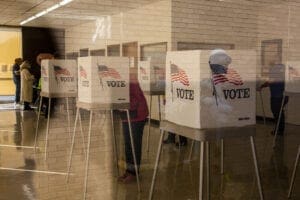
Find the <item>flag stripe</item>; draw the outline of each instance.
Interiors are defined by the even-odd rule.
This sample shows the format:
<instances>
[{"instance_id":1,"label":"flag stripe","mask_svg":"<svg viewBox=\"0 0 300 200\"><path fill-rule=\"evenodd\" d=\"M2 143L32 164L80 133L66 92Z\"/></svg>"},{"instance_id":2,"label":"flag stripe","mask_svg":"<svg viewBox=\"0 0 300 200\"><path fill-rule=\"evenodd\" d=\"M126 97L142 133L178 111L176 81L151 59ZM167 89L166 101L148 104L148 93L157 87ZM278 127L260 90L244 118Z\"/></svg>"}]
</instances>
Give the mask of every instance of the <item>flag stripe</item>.
<instances>
[{"instance_id":1,"label":"flag stripe","mask_svg":"<svg viewBox=\"0 0 300 200\"><path fill-rule=\"evenodd\" d=\"M102 77L111 77L117 79L121 79L121 76L120 75L115 69L106 67L107 68L100 69L99 71L99 75Z\"/></svg>"},{"instance_id":2,"label":"flag stripe","mask_svg":"<svg viewBox=\"0 0 300 200\"><path fill-rule=\"evenodd\" d=\"M183 70L176 66L176 69L172 71L171 69L171 81L173 82L178 81L184 85L187 86L189 86L189 82L188 77L184 70Z\"/></svg>"}]
</instances>

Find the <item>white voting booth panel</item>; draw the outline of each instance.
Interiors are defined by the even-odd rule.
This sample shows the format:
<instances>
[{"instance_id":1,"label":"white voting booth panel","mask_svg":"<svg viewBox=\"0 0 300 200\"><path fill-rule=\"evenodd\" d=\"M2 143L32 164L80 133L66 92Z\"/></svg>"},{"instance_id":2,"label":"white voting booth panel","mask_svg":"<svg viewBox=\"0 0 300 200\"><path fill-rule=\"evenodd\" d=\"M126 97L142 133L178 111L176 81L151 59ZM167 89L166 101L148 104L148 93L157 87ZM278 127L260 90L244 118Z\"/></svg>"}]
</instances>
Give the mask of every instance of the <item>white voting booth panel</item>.
<instances>
[{"instance_id":1,"label":"white voting booth panel","mask_svg":"<svg viewBox=\"0 0 300 200\"><path fill-rule=\"evenodd\" d=\"M148 58L148 60L139 62L138 73L138 77L140 85L142 90L146 92L150 92L154 91L157 92L161 91L165 91L165 64L154 60L155 59Z\"/></svg>"},{"instance_id":2,"label":"white voting booth panel","mask_svg":"<svg viewBox=\"0 0 300 200\"><path fill-rule=\"evenodd\" d=\"M106 104L115 103L129 103L129 58L123 57L101 57L94 56L90 57L82 57L78 58L78 101L86 103L102 103Z\"/></svg>"},{"instance_id":3,"label":"white voting booth panel","mask_svg":"<svg viewBox=\"0 0 300 200\"><path fill-rule=\"evenodd\" d=\"M291 98L289 98L289 102L287 106L287 119L286 121L293 124L300 125L300 116L299 112L298 112L300 108L299 104L300 94L300 61L288 61L286 66L285 75L285 92L287 96L291 96Z\"/></svg>"},{"instance_id":4,"label":"white voting booth panel","mask_svg":"<svg viewBox=\"0 0 300 200\"><path fill-rule=\"evenodd\" d=\"M76 61L72 60L50 59L48 60L42 60L41 65L41 81L42 89L41 87L42 92L52 94L77 94L77 65Z\"/></svg>"},{"instance_id":5,"label":"white voting booth panel","mask_svg":"<svg viewBox=\"0 0 300 200\"><path fill-rule=\"evenodd\" d=\"M289 61L288 60L287 65L285 72L285 91L289 93L296 93L300 94L300 61Z\"/></svg>"},{"instance_id":6,"label":"white voting booth panel","mask_svg":"<svg viewBox=\"0 0 300 200\"><path fill-rule=\"evenodd\" d=\"M231 50L226 52L232 58L232 63L228 66L227 77L231 76L231 81L225 81L217 84L213 84L212 73L209 64L210 51L194 50L196 51L181 51L167 52L166 65L166 103L165 118L169 121L181 125L193 128L198 128L202 129L209 128L232 127L237 127L255 124L256 122L255 116L256 104L256 55L255 51L241 50Z\"/></svg>"}]
</instances>

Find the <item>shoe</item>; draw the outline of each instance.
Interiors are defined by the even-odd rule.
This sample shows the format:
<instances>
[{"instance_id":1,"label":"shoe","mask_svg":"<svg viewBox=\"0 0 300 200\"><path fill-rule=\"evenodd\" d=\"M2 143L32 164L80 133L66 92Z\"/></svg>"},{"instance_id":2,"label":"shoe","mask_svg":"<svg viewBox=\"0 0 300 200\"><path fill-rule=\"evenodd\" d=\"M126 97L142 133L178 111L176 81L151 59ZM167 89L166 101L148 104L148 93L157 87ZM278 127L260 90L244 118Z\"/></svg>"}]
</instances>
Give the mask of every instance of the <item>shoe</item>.
<instances>
[{"instance_id":1,"label":"shoe","mask_svg":"<svg viewBox=\"0 0 300 200\"><path fill-rule=\"evenodd\" d=\"M122 181L130 174L126 171L123 175L118 177L118 181L120 182L124 182Z\"/></svg>"},{"instance_id":2,"label":"shoe","mask_svg":"<svg viewBox=\"0 0 300 200\"><path fill-rule=\"evenodd\" d=\"M175 140L173 139L168 138L162 142L164 143L162 144L168 144L175 143Z\"/></svg>"},{"instance_id":3,"label":"shoe","mask_svg":"<svg viewBox=\"0 0 300 200\"><path fill-rule=\"evenodd\" d=\"M125 184L127 184L132 183L136 181L136 176L132 174L128 173L128 175L124 178L122 182Z\"/></svg>"},{"instance_id":4,"label":"shoe","mask_svg":"<svg viewBox=\"0 0 300 200\"><path fill-rule=\"evenodd\" d=\"M187 141L183 141L185 142L178 142L176 143L176 147L188 146L187 145Z\"/></svg>"},{"instance_id":5,"label":"shoe","mask_svg":"<svg viewBox=\"0 0 300 200\"><path fill-rule=\"evenodd\" d=\"M28 108L24 108L24 111L33 111L34 109L30 107L26 107Z\"/></svg>"}]
</instances>

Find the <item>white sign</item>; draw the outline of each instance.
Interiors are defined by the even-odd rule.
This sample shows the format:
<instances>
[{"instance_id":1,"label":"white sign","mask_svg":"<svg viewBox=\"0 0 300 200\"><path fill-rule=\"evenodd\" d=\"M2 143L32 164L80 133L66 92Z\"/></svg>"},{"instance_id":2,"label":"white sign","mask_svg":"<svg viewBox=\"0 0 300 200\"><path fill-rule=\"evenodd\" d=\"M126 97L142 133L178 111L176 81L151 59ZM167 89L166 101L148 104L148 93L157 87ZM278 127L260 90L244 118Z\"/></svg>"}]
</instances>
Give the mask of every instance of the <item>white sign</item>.
<instances>
[{"instance_id":1,"label":"white sign","mask_svg":"<svg viewBox=\"0 0 300 200\"><path fill-rule=\"evenodd\" d=\"M71 96L77 95L77 66L76 61L72 60L65 60L51 59L49 60L42 60L41 65L41 83L42 87L41 88L42 92L48 93L51 94L56 94L73 95Z\"/></svg>"},{"instance_id":2,"label":"white sign","mask_svg":"<svg viewBox=\"0 0 300 200\"><path fill-rule=\"evenodd\" d=\"M285 75L285 90L286 92L295 93L300 93L300 62L298 61L288 61L286 66Z\"/></svg>"},{"instance_id":3,"label":"white sign","mask_svg":"<svg viewBox=\"0 0 300 200\"><path fill-rule=\"evenodd\" d=\"M256 104L256 55L255 51L230 50L226 52L231 58L232 62L227 68L220 66L210 66L209 61L211 51L203 51L197 50L195 51L186 51L168 52L166 60L166 120L173 122L177 124L189 127L202 129L209 128L232 127L249 125L257 123L255 117Z\"/></svg>"},{"instance_id":4,"label":"white sign","mask_svg":"<svg viewBox=\"0 0 300 200\"><path fill-rule=\"evenodd\" d=\"M114 103L129 103L129 58L123 57L101 57L94 56L90 57L82 57L78 58L78 101L86 103L103 103L107 104Z\"/></svg>"},{"instance_id":5,"label":"white sign","mask_svg":"<svg viewBox=\"0 0 300 200\"><path fill-rule=\"evenodd\" d=\"M163 63L156 62L152 59L148 59L148 60L139 62L138 73L138 77L140 85L142 90L147 92L154 91L164 91L165 89L165 64Z\"/></svg>"}]
</instances>

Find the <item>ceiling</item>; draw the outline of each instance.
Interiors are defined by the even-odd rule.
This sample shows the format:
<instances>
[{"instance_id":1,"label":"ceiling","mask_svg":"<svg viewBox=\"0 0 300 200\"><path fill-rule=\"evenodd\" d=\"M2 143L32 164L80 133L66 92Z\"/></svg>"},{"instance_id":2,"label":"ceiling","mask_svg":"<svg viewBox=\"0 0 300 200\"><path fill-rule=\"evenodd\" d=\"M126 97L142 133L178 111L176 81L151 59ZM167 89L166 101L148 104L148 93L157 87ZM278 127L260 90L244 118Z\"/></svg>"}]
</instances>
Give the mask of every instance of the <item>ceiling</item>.
<instances>
[{"instance_id":1,"label":"ceiling","mask_svg":"<svg viewBox=\"0 0 300 200\"><path fill-rule=\"evenodd\" d=\"M85 21L93 19L93 18L105 15L111 15L126 11L130 9L134 9L144 5L162 0L74 0L74 1L49 13L24 25L27 26L44 27L65 28L77 25ZM20 22L61 1L62 0L0 0L0 25L13 26L19 26ZM203 0L206 1L220 1L230 3L242 3L242 1L250 3L267 3L267 5L285 2L291 2L295 3L300 1L298 0Z\"/></svg>"},{"instance_id":2,"label":"ceiling","mask_svg":"<svg viewBox=\"0 0 300 200\"><path fill-rule=\"evenodd\" d=\"M64 28L76 25L85 21L90 20L96 17L106 15L111 15L126 11L126 10L133 9L146 4L152 3L159 0L90 0L75 0L70 3L55 10L49 13L26 24L24 26L47 27L60 28ZM20 22L57 3L62 0L0 0L0 25L13 26L19 26Z\"/></svg>"}]
</instances>

